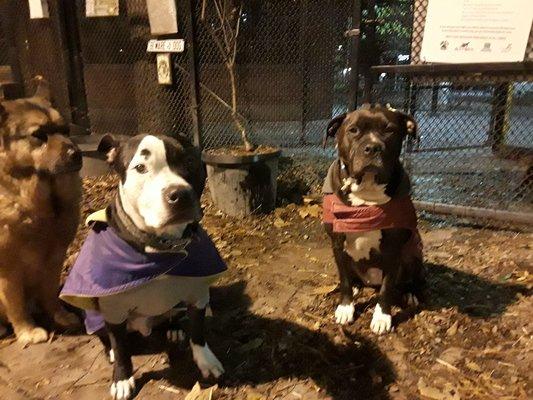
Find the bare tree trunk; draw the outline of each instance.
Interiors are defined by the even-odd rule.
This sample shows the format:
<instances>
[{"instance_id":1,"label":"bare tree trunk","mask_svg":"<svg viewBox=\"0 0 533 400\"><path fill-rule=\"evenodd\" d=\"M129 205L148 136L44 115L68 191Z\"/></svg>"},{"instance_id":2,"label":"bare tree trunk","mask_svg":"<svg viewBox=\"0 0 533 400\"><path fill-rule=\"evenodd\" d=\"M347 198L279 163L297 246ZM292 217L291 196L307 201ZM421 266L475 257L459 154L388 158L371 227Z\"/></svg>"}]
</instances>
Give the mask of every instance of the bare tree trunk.
<instances>
[{"instance_id":1,"label":"bare tree trunk","mask_svg":"<svg viewBox=\"0 0 533 400\"><path fill-rule=\"evenodd\" d=\"M241 122L237 112L237 103L238 105L237 96L237 86L235 76L235 63L227 63L226 65L230 79L232 95L232 99L231 103L232 107L232 117L237 128L240 134L246 151L250 151L254 150L254 146L250 142L248 138L245 126Z\"/></svg>"}]
</instances>

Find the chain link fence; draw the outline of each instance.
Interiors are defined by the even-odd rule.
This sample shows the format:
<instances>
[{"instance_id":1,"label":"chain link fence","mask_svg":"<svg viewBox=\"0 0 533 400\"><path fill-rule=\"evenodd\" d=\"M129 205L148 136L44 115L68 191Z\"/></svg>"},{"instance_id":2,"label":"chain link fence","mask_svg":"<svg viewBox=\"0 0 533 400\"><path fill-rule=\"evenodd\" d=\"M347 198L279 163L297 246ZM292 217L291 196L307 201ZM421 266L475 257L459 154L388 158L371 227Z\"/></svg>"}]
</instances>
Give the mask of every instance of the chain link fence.
<instances>
[{"instance_id":1,"label":"chain link fence","mask_svg":"<svg viewBox=\"0 0 533 400\"><path fill-rule=\"evenodd\" d=\"M411 113L418 120L420 138L418 143L409 143L404 150L404 160L412 177L415 198L421 202L451 205L452 213L468 215L471 207L486 209L497 212L518 212L511 218L526 219L533 209L533 68L528 63L471 65L426 65L420 57L428 4L428 0L415 0L412 4L412 27L409 41L401 40L403 26L397 23L394 28L389 27L394 17L386 1L377 2L379 24L376 30L376 47L380 48L378 58L380 64L397 64L397 66L372 66L372 80L366 91L372 101L387 103ZM380 42L393 28L399 33L392 49L383 47ZM527 63L533 61L533 31L531 31L524 59ZM486 213L477 213L476 222L483 224L489 223L489 219L480 218ZM402 7L404 12L410 8Z\"/></svg>"},{"instance_id":2,"label":"chain link fence","mask_svg":"<svg viewBox=\"0 0 533 400\"><path fill-rule=\"evenodd\" d=\"M359 104L366 100L390 104L413 113L419 124L420 142L406 147L404 159L413 177L415 198L422 201L530 213L533 207L533 74L531 68L494 70L488 65L481 71L467 71L457 64L444 72L386 69L382 65L424 66L419 55L428 0L367 0L361 3L351 0L250 0L242 3L235 69L238 111L253 143L282 147L285 156L281 163L280 192L282 198L293 201L292 192L317 191L335 152L333 148L321 149L321 139L328 121L348 109L356 93ZM212 1L177 1L178 27L182 37L194 31L194 41L186 41L185 52L172 55L173 85L158 85L155 54L145 51L151 37L145 0L119 0L119 16L100 18L85 17L85 0L49 0L50 18L29 20L28 1L6 0L1 5L0 48L16 58L0 55L0 64L11 64L31 94L31 77L40 73L51 82L57 106L67 118L97 134L109 132L131 135L141 132L194 135L196 114L200 119L199 127L205 149L240 144L240 137L232 116L230 75L209 31L217 22L217 14ZM360 36L345 36L345 32L360 23ZM197 110L190 99L195 86L199 88ZM525 59L532 61L533 54L531 37ZM360 43L356 66L353 52L356 39ZM357 89L351 86L356 67L359 76ZM359 5L362 9L360 18L353 13ZM195 53L197 71L190 67Z\"/></svg>"}]
</instances>

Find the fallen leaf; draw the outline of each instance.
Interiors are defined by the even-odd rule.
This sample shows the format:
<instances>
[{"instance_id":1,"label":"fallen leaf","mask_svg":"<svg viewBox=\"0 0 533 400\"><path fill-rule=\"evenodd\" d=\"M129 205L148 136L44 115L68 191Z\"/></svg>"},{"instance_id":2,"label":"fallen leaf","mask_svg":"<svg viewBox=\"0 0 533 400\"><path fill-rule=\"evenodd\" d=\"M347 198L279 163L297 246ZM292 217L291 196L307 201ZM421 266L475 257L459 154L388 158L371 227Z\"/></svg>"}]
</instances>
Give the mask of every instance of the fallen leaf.
<instances>
[{"instance_id":1,"label":"fallen leaf","mask_svg":"<svg viewBox=\"0 0 533 400\"><path fill-rule=\"evenodd\" d=\"M274 226L278 228L282 228L290 225L291 224L287 222L280 218L276 218L274 222L273 223Z\"/></svg>"},{"instance_id":2,"label":"fallen leaf","mask_svg":"<svg viewBox=\"0 0 533 400\"><path fill-rule=\"evenodd\" d=\"M447 336L453 336L457 333L459 322L457 321L455 321L452 325L446 332Z\"/></svg>"},{"instance_id":3,"label":"fallen leaf","mask_svg":"<svg viewBox=\"0 0 533 400\"><path fill-rule=\"evenodd\" d=\"M456 347L452 347L445 350L440 354L438 358L452 365L463 358L463 349Z\"/></svg>"},{"instance_id":4,"label":"fallen leaf","mask_svg":"<svg viewBox=\"0 0 533 400\"><path fill-rule=\"evenodd\" d=\"M423 378L420 378L417 384L418 389L421 395L431 399L438 400L460 400L461 398L459 394L453 387L449 386L445 389L440 389L429 385L425 382Z\"/></svg>"},{"instance_id":5,"label":"fallen leaf","mask_svg":"<svg viewBox=\"0 0 533 400\"><path fill-rule=\"evenodd\" d=\"M467 361L465 364L468 368L476 372L481 372L482 370L480 366L476 363L472 361Z\"/></svg>"},{"instance_id":6,"label":"fallen leaf","mask_svg":"<svg viewBox=\"0 0 533 400\"><path fill-rule=\"evenodd\" d=\"M330 293L334 291L337 287L336 283L335 285L327 285L318 287L314 289L313 288L312 294L317 295L321 295Z\"/></svg>"},{"instance_id":7,"label":"fallen leaf","mask_svg":"<svg viewBox=\"0 0 533 400\"><path fill-rule=\"evenodd\" d=\"M253 391L249 392L248 392L246 396L246 400L265 400L265 397L260 394L260 393Z\"/></svg>"},{"instance_id":8,"label":"fallen leaf","mask_svg":"<svg viewBox=\"0 0 533 400\"><path fill-rule=\"evenodd\" d=\"M191 390L186 396L184 400L212 400L214 392L218 389L218 385L215 385L211 387L204 389L202 389L198 381Z\"/></svg>"}]
</instances>

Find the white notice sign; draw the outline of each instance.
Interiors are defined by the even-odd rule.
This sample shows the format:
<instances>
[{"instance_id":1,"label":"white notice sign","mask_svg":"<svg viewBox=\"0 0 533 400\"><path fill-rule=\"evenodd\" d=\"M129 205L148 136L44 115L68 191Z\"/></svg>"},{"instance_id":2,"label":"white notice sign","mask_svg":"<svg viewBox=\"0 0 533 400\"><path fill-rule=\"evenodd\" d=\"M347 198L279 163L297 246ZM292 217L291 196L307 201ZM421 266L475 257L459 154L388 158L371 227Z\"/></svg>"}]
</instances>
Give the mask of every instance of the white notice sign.
<instances>
[{"instance_id":1,"label":"white notice sign","mask_svg":"<svg viewBox=\"0 0 533 400\"><path fill-rule=\"evenodd\" d=\"M49 11L48 4L47 0L29 0L29 4L30 18L32 19L36 19L49 18Z\"/></svg>"},{"instance_id":2,"label":"white notice sign","mask_svg":"<svg viewBox=\"0 0 533 400\"><path fill-rule=\"evenodd\" d=\"M86 0L86 17L100 17L119 16L119 0Z\"/></svg>"},{"instance_id":3,"label":"white notice sign","mask_svg":"<svg viewBox=\"0 0 533 400\"><path fill-rule=\"evenodd\" d=\"M183 52L185 43L183 39L170 39L162 40L150 39L147 45L147 52L159 52L170 53L168 52L176 53Z\"/></svg>"},{"instance_id":4,"label":"white notice sign","mask_svg":"<svg viewBox=\"0 0 533 400\"><path fill-rule=\"evenodd\" d=\"M458 63L501 62L516 62L523 61L533 18L533 5L532 0L429 0L420 59L425 62Z\"/></svg>"}]
</instances>

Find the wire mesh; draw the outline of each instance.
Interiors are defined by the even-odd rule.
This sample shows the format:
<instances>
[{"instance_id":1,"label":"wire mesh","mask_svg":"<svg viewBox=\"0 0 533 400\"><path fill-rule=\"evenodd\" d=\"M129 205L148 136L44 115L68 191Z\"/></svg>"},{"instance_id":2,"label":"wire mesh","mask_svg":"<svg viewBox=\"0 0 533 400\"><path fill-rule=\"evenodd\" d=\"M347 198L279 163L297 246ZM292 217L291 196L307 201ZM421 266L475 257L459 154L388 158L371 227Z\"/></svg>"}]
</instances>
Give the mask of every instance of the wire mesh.
<instances>
[{"instance_id":1,"label":"wire mesh","mask_svg":"<svg viewBox=\"0 0 533 400\"><path fill-rule=\"evenodd\" d=\"M280 188L289 192L295 188L301 192L318 190L334 154L334 147L320 148L321 139L329 119L348 110L351 92L359 93L361 103L364 85L369 82L371 66L385 64L422 64L420 53L428 0L366 0L362 5L359 61L360 87L351 89L353 37L345 37L345 31L352 28L354 0L243 1L235 63L237 111L254 143L283 147L285 158L282 163ZM420 143L403 154L413 178L415 197L420 200L515 211L531 212L533 200L533 71L491 73L489 64L482 76L463 72L458 64L454 75L380 75L374 82L371 93L373 101L388 103L412 113L419 123ZM84 0L74 0L84 88L91 131L95 133L113 132L131 135L141 132L172 134L182 132L192 136L191 80L195 78L188 62L194 44L198 57L199 109L204 147L210 148L240 144L241 140L232 115L232 90L228 68L210 33L219 18L212 1L193 0L194 43L186 43L186 52L172 55L174 84L167 86L157 84L155 55L146 51L146 44L151 38L145 0L120 0L120 13L118 17L86 18ZM64 19L73 17L61 12L62 0L50 0L50 19L30 20L27 3L7 0L3 4L4 16L0 22L0 49L15 49L18 55L18 70L29 90L31 77L40 73L50 80L58 108L68 117L76 106L72 100L65 41ZM186 2L179 1L178 5L178 25L181 36L189 29ZM525 55L525 60L533 61L533 31ZM11 62L13 58L0 55L0 64Z\"/></svg>"},{"instance_id":2,"label":"wire mesh","mask_svg":"<svg viewBox=\"0 0 533 400\"><path fill-rule=\"evenodd\" d=\"M301 0L283 2L277 1L245 2L242 11L237 49L235 72L237 79L237 109L243 118L251 139L254 143L285 147L299 147L319 144L325 126L331 117L346 110L348 101L348 90L346 77L349 72L348 57L349 45L343 35L349 25L351 1L335 1ZM198 35L203 133L205 147L214 147L240 144L239 133L232 120L230 76L222 55L213 38L213 27L219 26L219 16L213 2L207 2L207 7L201 1L197 3L195 15L198 26ZM231 2L219 1L223 5Z\"/></svg>"},{"instance_id":3,"label":"wire mesh","mask_svg":"<svg viewBox=\"0 0 533 400\"><path fill-rule=\"evenodd\" d=\"M92 131L97 133L112 132L128 135L145 132L173 135L179 132L191 136L191 120L189 102L189 76L187 72L187 50L183 53L172 55L174 85L168 86L158 84L156 70L155 54L146 52L147 41L151 38L145 0L131 0L120 3L120 13L118 17L104 18L85 18L85 1L77 0L77 6L86 95ZM183 10L180 9L180 29L187 29Z\"/></svg>"}]
</instances>

